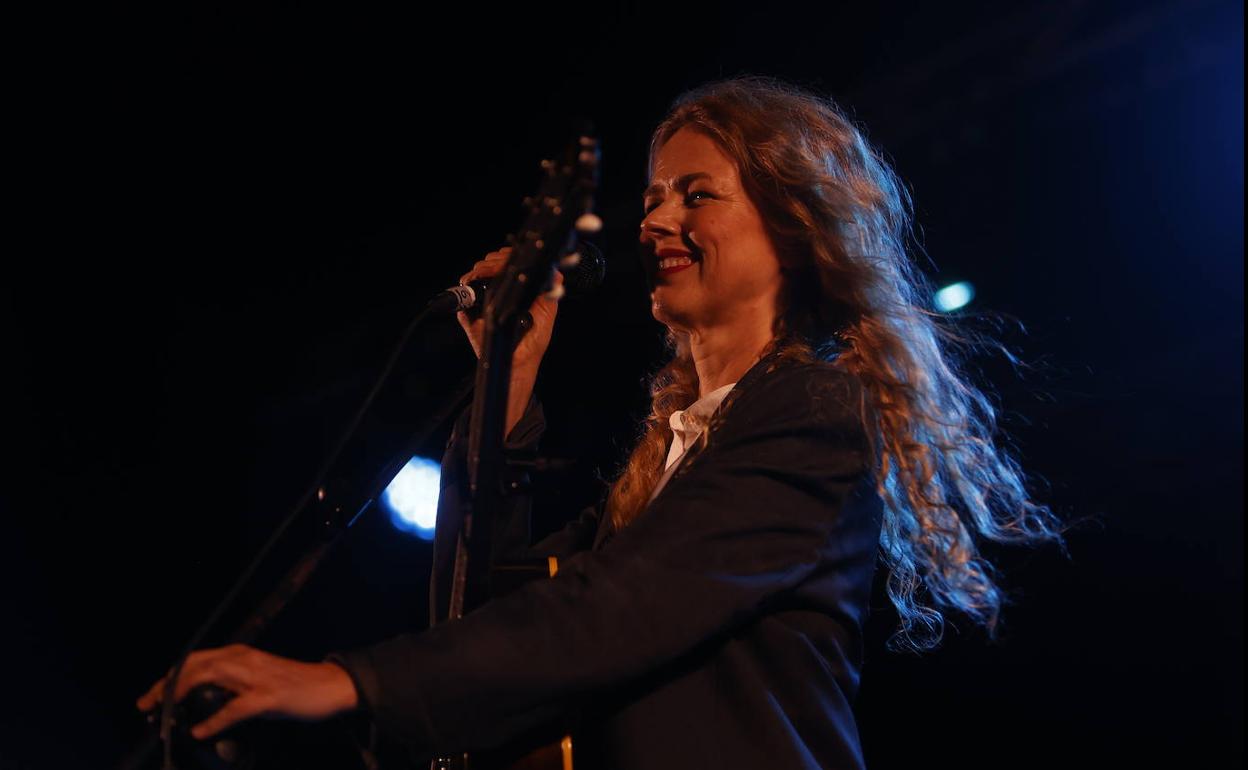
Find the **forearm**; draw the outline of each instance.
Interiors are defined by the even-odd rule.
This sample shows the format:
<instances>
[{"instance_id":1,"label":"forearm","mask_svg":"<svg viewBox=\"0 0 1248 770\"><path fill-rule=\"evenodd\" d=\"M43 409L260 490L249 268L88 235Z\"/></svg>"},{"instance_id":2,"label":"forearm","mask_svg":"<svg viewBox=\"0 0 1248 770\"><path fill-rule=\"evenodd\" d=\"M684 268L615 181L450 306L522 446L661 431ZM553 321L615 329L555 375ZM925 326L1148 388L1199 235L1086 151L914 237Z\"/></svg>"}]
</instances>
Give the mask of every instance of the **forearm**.
<instances>
[{"instance_id":1,"label":"forearm","mask_svg":"<svg viewBox=\"0 0 1248 770\"><path fill-rule=\"evenodd\" d=\"M518 370L513 370L509 390L505 432L504 436L510 436L514 428L526 411L535 386L537 375L537 369L526 367Z\"/></svg>"},{"instance_id":2,"label":"forearm","mask_svg":"<svg viewBox=\"0 0 1248 770\"><path fill-rule=\"evenodd\" d=\"M471 410L463 411L456 421L441 462L441 482L430 584L430 622L435 623L445 620L460 520L470 494L467 465ZM525 551L529 543L529 511L531 503L524 470L507 466L505 485L511 491L504 501L505 509L494 523L494 557L506 561ZM503 449L508 456L524 457L535 453L545 426L541 405L533 398L533 378L521 376L509 399L509 411L512 398L525 398L519 416L509 420L508 436Z\"/></svg>"}]
</instances>

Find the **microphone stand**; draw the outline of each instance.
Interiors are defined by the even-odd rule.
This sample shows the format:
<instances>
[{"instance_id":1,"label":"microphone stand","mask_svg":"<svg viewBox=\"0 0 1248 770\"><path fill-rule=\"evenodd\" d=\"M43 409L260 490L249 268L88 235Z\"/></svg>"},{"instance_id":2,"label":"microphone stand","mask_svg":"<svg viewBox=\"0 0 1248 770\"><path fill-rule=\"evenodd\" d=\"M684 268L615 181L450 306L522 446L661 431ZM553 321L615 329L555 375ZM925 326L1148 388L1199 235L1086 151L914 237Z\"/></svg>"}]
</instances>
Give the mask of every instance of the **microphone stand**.
<instances>
[{"instance_id":1,"label":"microphone stand","mask_svg":"<svg viewBox=\"0 0 1248 770\"><path fill-rule=\"evenodd\" d=\"M291 527L303 518L313 499L318 522L315 542L284 575L277 585L228 638L227 643L252 643L302 588L345 533L372 504L414 452L461 407L473 385L475 376L464 377L411 434L411 438L390 454L386 464L365 483L356 485L336 477L332 487L325 481L394 368L410 336L432 313L427 307L408 325L373 387L318 472L313 483L271 535L216 608L191 637L170 671L160 709L149 716L149 722L159 725L159 731L151 733L124 757L119 766L124 770L138 770L145 767L163 743L162 769L173 770L173 735L176 705L172 702L178 676L185 661L235 603L239 595ZM195 747L196 760L201 766L227 768L233 766L239 755L238 743L230 738L217 739L210 748L189 738L189 724L178 724L178 729ZM212 686L197 688L190 707L200 712L195 721L207 717L232 696L226 690Z\"/></svg>"},{"instance_id":2,"label":"microphone stand","mask_svg":"<svg viewBox=\"0 0 1248 770\"><path fill-rule=\"evenodd\" d=\"M474 392L468 460L470 495L460 518L448 620L489 599L488 583L491 558L491 522L497 518L507 491L502 488L503 445L512 356L517 342L526 330L527 309L545 288L564 254L573 252L579 233L599 232L603 222L591 212L599 156L597 144L585 131L579 136L562 164L544 160L546 175L539 197L529 200L530 212L520 236L512 238L513 251L499 278L491 282L484 311L485 333L480 357L471 386L466 378L427 420L408 447L419 445L456 409L471 388ZM229 639L242 644L254 640L305 584L346 530L366 511L409 456L394 455L370 483L328 490L324 481L390 375L412 333L433 311L427 307L408 325L374 385L323 464L311 486L269 538L220 603L187 643L167 677L160 710L159 735L150 736L121 761L123 770L138 770L149 760L157 747L163 745L162 770L173 770L174 693L182 666L236 599L285 534L315 497L321 518L320 541L304 554ZM198 760L206 766L231 768L238 759L238 746L227 739L215 741L212 751L199 743ZM199 701L214 711L233 696L221 688L207 687ZM433 766L448 766L455 760L438 758ZM365 765L375 765L366 751L362 752ZM186 732L190 725L182 723L178 730Z\"/></svg>"}]
</instances>

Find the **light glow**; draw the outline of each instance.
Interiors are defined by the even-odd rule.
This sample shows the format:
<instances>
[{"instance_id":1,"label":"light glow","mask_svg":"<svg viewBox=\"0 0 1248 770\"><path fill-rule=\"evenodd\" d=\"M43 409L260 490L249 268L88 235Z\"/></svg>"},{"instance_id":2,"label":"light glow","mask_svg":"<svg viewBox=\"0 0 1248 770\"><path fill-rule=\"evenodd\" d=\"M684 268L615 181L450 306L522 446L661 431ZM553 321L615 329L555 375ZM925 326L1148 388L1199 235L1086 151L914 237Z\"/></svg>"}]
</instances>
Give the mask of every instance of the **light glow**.
<instances>
[{"instance_id":1,"label":"light glow","mask_svg":"<svg viewBox=\"0 0 1248 770\"><path fill-rule=\"evenodd\" d=\"M381 494L381 502L389 510L392 522L396 528L427 540L433 539L436 520L437 503L440 491L440 467L438 463L422 457L412 457Z\"/></svg>"},{"instance_id":2,"label":"light glow","mask_svg":"<svg viewBox=\"0 0 1248 770\"><path fill-rule=\"evenodd\" d=\"M934 298L934 303L937 310L947 313L960 309L969 303L975 296L974 287L969 283L964 281L952 284L937 291Z\"/></svg>"}]
</instances>

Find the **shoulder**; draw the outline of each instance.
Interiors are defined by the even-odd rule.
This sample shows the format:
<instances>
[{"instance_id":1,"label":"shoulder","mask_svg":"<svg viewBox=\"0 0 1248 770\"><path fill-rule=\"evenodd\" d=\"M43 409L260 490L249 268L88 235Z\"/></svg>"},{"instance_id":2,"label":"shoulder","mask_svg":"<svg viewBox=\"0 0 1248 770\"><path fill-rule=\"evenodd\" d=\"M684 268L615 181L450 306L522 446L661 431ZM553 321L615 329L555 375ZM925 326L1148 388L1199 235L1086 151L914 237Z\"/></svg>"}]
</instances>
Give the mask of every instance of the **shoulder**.
<instances>
[{"instance_id":1,"label":"shoulder","mask_svg":"<svg viewBox=\"0 0 1248 770\"><path fill-rule=\"evenodd\" d=\"M739 431L751 431L766 427L834 433L856 443L865 439L864 416L864 392L861 382L857 377L832 363L776 360L748 373L725 401L722 413L717 415L724 431L730 434Z\"/></svg>"},{"instance_id":2,"label":"shoulder","mask_svg":"<svg viewBox=\"0 0 1248 770\"><path fill-rule=\"evenodd\" d=\"M863 392L860 380L854 375L833 363L815 361L811 362L782 362L769 372L765 372L757 385L759 390L774 395L791 395L797 398L807 397L812 404L857 409L861 401Z\"/></svg>"},{"instance_id":3,"label":"shoulder","mask_svg":"<svg viewBox=\"0 0 1248 770\"><path fill-rule=\"evenodd\" d=\"M749 411L778 415L805 416L812 419L843 419L849 414L857 415L862 411L863 389L860 381L857 377L832 363L816 361L812 362L776 361L745 377L739 385L736 402L744 410L748 405Z\"/></svg>"}]
</instances>

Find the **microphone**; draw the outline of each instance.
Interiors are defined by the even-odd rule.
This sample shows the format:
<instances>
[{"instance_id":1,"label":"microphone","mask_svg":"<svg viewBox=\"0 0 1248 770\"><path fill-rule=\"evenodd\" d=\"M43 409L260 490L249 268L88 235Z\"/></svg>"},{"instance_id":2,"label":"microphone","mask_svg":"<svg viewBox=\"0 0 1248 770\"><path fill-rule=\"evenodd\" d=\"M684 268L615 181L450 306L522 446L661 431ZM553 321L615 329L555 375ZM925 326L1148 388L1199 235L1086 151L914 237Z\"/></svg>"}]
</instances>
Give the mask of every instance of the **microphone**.
<instances>
[{"instance_id":1,"label":"microphone","mask_svg":"<svg viewBox=\"0 0 1248 770\"><path fill-rule=\"evenodd\" d=\"M581 241L576 251L564 257L559 264L559 269L564 275L564 291L574 296L593 290L604 280L606 267L605 259L599 249L588 241ZM435 313L451 314L461 310L471 313L479 313L485 306L485 292L489 284L489 279L478 279L463 285L454 286L436 295L428 304L428 310Z\"/></svg>"}]
</instances>

